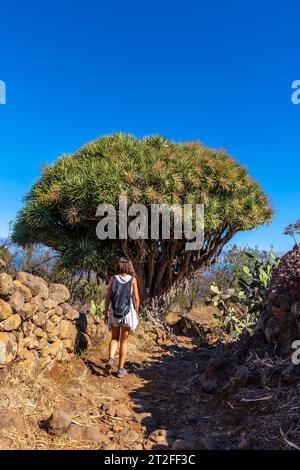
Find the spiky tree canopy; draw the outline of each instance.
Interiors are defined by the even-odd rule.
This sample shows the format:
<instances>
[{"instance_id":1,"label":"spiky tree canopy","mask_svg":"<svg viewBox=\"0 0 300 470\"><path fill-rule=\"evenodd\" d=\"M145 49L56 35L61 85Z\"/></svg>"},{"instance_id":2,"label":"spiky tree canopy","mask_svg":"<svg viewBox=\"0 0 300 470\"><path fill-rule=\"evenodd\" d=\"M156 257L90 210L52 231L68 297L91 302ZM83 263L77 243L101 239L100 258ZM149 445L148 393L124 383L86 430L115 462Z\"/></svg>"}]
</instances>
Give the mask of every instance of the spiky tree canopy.
<instances>
[{"instance_id":1,"label":"spiky tree canopy","mask_svg":"<svg viewBox=\"0 0 300 470\"><path fill-rule=\"evenodd\" d=\"M175 143L157 136L140 139L124 134L106 136L86 145L73 155L64 155L54 164L45 168L41 177L26 197L24 206L18 215L13 231L13 240L22 246L34 243L43 243L60 253L60 262L64 265L80 269L90 269L105 277L107 267L114 256L123 252L133 260L140 283L151 296L166 289L176 280L214 260L226 242L238 231L250 229L271 220L272 212L265 194L256 182L248 175L246 170L238 164L223 151L211 150L198 143ZM184 251L185 240L105 241L97 240L96 227L99 220L96 216L96 209L100 203L112 204L117 207L120 195L127 195L128 203L159 204L164 203L168 205L190 203L205 204L205 243L199 252Z\"/></svg>"}]
</instances>

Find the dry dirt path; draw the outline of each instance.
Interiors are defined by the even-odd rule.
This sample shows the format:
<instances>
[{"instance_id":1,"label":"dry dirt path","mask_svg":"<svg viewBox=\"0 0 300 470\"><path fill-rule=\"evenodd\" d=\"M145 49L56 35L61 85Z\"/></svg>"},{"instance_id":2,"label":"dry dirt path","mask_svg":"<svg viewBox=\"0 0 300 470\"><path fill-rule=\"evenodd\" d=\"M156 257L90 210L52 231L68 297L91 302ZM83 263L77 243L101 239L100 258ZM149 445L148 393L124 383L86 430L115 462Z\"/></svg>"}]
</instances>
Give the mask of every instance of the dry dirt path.
<instances>
[{"instance_id":1,"label":"dry dirt path","mask_svg":"<svg viewBox=\"0 0 300 470\"><path fill-rule=\"evenodd\" d=\"M197 348L187 337L179 337L177 344L156 344L144 351L130 349L127 366L130 374L119 380L114 373L108 378L103 372L107 350L95 346L83 357L76 357L69 363L58 363L31 382L19 382L8 372L0 371L1 388L0 409L0 448L43 449L155 449L188 448L217 449L257 448L262 449L291 448L283 439L292 436L295 442L300 426L298 387L285 387L273 390L261 388L238 388L233 385L230 377L226 377L212 393L203 390L200 384L201 374L216 348ZM47 419L54 410L62 411L70 417L71 423L61 435L50 435Z\"/></svg>"}]
</instances>

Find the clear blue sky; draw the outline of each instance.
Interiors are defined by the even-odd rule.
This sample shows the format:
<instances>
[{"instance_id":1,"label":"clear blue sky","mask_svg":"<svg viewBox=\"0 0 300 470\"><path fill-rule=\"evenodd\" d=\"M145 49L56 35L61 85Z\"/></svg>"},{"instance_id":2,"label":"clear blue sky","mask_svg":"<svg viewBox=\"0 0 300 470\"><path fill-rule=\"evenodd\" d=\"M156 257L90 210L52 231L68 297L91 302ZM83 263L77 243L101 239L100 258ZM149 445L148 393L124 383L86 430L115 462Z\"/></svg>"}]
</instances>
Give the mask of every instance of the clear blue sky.
<instances>
[{"instance_id":1,"label":"clear blue sky","mask_svg":"<svg viewBox=\"0 0 300 470\"><path fill-rule=\"evenodd\" d=\"M238 243L267 248L272 244L279 252L288 249L293 243L282 234L284 227L300 217L300 154L300 107L291 104L291 83L300 77L300 1L240 0L191 1L165 0L83 0L20 1L1 2L0 45L1 49L0 78L7 84L7 104L0 106L0 148L1 162L0 185L0 237L7 234L9 221L14 218L24 195L39 176L41 165L54 161L60 154L72 152L85 143L107 133L123 131L139 136L159 133L175 140L199 140L208 146L225 148L250 171L251 175L259 181L269 195L276 213L274 221L270 226L239 235L235 238Z\"/></svg>"}]
</instances>

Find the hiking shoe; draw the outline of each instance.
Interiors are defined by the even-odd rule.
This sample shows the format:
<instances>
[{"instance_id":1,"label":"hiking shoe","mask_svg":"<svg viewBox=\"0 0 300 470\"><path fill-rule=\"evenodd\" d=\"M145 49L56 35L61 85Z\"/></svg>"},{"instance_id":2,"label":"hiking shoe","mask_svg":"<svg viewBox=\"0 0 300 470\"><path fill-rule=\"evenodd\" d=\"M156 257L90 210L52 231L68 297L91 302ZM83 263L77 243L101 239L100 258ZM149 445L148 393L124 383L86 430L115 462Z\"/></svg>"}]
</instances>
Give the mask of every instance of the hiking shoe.
<instances>
[{"instance_id":1,"label":"hiking shoe","mask_svg":"<svg viewBox=\"0 0 300 470\"><path fill-rule=\"evenodd\" d=\"M127 370L125 368L122 368L118 369L117 373L117 377L120 378L125 377L123 376L127 375Z\"/></svg>"},{"instance_id":2,"label":"hiking shoe","mask_svg":"<svg viewBox=\"0 0 300 470\"><path fill-rule=\"evenodd\" d=\"M114 365L114 361L111 357L107 362L105 366L105 370L104 371L106 375L110 375L111 373L111 371Z\"/></svg>"}]
</instances>

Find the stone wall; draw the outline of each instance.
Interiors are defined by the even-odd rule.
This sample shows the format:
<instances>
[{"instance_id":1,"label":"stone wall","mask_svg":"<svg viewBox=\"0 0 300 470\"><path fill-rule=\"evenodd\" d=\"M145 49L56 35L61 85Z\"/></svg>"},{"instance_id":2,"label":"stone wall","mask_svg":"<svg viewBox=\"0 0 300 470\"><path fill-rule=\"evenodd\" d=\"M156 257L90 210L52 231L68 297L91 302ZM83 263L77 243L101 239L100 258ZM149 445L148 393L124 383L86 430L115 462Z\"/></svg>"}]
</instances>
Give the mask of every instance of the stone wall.
<instances>
[{"instance_id":1,"label":"stone wall","mask_svg":"<svg viewBox=\"0 0 300 470\"><path fill-rule=\"evenodd\" d=\"M70 296L69 290L63 285L57 284L47 284L43 279L24 272L19 272L14 279L6 273L0 273L0 368L15 361L22 363L22 370L30 375L42 370L53 360L68 360L77 349L87 347L89 340L89 335L96 335L99 320L96 316L81 314L68 303Z\"/></svg>"},{"instance_id":2,"label":"stone wall","mask_svg":"<svg viewBox=\"0 0 300 470\"><path fill-rule=\"evenodd\" d=\"M296 339L300 339L300 246L296 245L293 249L284 255L281 260L278 267L274 270L266 298L264 304L262 324L266 340L270 343L276 344L281 352L286 354L291 352L291 344Z\"/></svg>"}]
</instances>

